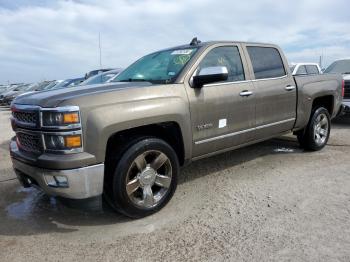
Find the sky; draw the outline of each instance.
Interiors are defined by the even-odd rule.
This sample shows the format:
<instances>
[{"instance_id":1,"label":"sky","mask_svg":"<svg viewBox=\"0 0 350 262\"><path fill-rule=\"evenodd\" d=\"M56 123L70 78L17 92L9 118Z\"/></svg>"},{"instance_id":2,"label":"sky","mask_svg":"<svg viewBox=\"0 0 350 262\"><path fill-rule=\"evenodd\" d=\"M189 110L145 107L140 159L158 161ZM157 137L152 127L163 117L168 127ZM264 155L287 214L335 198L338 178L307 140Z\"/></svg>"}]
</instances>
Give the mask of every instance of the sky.
<instances>
[{"instance_id":1,"label":"sky","mask_svg":"<svg viewBox=\"0 0 350 262\"><path fill-rule=\"evenodd\" d=\"M164 48L189 43L195 35L202 41L219 40L252 41L273 43L281 46L290 62L317 62L322 54L324 67L336 59L350 57L350 19L347 0L299 0L289 1L263 0L227 1L191 0L78 0L74 1L58 0L0 0L0 84L19 82L34 82L44 80L80 77L89 71L100 67L99 52L99 33L101 37L102 67L108 68L125 67L143 55Z\"/></svg>"}]
</instances>

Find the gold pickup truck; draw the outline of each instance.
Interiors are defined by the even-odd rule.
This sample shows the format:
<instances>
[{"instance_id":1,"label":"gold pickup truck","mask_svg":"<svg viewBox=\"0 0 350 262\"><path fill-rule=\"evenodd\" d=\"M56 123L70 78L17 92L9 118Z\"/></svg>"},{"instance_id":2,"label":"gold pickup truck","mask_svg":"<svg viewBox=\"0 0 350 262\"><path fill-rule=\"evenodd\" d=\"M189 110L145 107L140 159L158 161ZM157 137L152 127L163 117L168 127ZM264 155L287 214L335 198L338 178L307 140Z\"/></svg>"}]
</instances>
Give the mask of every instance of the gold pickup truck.
<instances>
[{"instance_id":1,"label":"gold pickup truck","mask_svg":"<svg viewBox=\"0 0 350 262\"><path fill-rule=\"evenodd\" d=\"M250 43L229 41L203 42L193 39L191 43L155 52L141 58L127 68L110 83L101 85L81 86L74 88L41 92L18 97L12 104L12 127L16 134L9 145L14 169L23 186L37 185L50 195L73 199L83 199L103 195L118 210L128 216L136 218L149 215L161 209L172 197L175 191L180 167L193 161L292 132L297 136L302 147L308 150L320 150L327 144L331 127L331 119L337 115L342 102L342 75L292 76L286 59L278 46L270 44Z\"/></svg>"}]
</instances>

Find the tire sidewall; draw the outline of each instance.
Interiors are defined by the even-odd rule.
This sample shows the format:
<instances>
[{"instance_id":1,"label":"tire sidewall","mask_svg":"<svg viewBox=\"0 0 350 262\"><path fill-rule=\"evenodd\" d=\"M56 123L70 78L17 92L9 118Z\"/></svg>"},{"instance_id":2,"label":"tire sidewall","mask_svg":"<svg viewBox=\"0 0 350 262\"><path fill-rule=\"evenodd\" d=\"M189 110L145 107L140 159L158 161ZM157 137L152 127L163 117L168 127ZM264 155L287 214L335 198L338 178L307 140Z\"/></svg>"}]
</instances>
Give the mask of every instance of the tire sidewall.
<instances>
[{"instance_id":1,"label":"tire sidewall","mask_svg":"<svg viewBox=\"0 0 350 262\"><path fill-rule=\"evenodd\" d=\"M119 211L130 217L139 218L155 213L167 204L172 197L177 187L177 177L179 170L179 162L176 154L172 147L163 140L155 138L146 138L137 142L130 147L126 151L119 161L114 172L113 183L113 203ZM172 180L168 191L161 201L156 206L149 208L142 208L134 204L130 199L126 191L126 177L131 164L138 155L149 150L156 150L160 151L166 155L170 161L172 168Z\"/></svg>"}]
</instances>

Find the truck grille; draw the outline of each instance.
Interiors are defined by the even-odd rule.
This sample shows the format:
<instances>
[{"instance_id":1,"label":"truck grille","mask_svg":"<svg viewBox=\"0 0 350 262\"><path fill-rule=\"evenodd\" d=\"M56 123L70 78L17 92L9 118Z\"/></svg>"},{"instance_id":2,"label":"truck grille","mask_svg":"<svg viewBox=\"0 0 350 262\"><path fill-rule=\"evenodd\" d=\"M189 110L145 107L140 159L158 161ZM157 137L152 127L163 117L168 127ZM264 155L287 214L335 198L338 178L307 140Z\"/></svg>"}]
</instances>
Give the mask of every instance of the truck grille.
<instances>
[{"instance_id":1,"label":"truck grille","mask_svg":"<svg viewBox=\"0 0 350 262\"><path fill-rule=\"evenodd\" d=\"M17 138L18 146L22 149L26 151L37 153L43 152L42 151L42 145L40 136L35 134L30 134L21 132L17 132L16 134Z\"/></svg>"},{"instance_id":2,"label":"truck grille","mask_svg":"<svg viewBox=\"0 0 350 262\"><path fill-rule=\"evenodd\" d=\"M350 99L350 81L348 80L349 81L345 81L344 92L344 98L346 99Z\"/></svg>"},{"instance_id":3,"label":"truck grille","mask_svg":"<svg viewBox=\"0 0 350 262\"><path fill-rule=\"evenodd\" d=\"M37 123L38 118L37 117L37 112L30 112L18 111L14 111L13 114L14 119L17 121L22 123L36 125Z\"/></svg>"}]
</instances>

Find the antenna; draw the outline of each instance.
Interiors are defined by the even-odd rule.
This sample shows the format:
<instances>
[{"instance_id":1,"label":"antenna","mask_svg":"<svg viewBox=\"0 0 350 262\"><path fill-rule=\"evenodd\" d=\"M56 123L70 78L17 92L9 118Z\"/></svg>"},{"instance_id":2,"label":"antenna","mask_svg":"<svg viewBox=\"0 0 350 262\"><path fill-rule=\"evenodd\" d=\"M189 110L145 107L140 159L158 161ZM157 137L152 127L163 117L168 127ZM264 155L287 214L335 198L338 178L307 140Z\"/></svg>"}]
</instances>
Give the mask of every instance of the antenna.
<instances>
[{"instance_id":1,"label":"antenna","mask_svg":"<svg viewBox=\"0 0 350 262\"><path fill-rule=\"evenodd\" d=\"M196 38L198 37L194 37L191 41L190 45L197 45L202 42Z\"/></svg>"},{"instance_id":2,"label":"antenna","mask_svg":"<svg viewBox=\"0 0 350 262\"><path fill-rule=\"evenodd\" d=\"M101 50L101 42L100 31L99 33L99 59L100 69L102 69L102 59L101 55L102 51Z\"/></svg>"}]
</instances>

